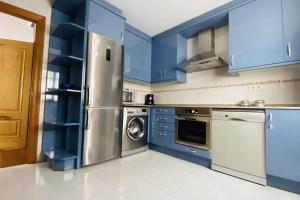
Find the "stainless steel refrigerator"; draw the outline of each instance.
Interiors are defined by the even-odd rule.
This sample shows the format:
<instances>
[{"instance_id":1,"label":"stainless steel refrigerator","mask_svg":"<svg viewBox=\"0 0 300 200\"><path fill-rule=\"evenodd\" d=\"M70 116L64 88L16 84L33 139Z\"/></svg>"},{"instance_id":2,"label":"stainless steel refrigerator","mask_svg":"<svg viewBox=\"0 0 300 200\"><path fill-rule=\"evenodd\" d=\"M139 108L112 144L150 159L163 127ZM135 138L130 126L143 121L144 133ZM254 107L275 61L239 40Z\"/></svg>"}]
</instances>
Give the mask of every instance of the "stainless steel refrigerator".
<instances>
[{"instance_id":1,"label":"stainless steel refrigerator","mask_svg":"<svg viewBox=\"0 0 300 200\"><path fill-rule=\"evenodd\" d=\"M82 165L88 165L97 163L119 157L120 149L120 128L122 88L122 66L123 46L95 33L90 32L88 42L88 58L85 97L85 117Z\"/></svg>"}]
</instances>

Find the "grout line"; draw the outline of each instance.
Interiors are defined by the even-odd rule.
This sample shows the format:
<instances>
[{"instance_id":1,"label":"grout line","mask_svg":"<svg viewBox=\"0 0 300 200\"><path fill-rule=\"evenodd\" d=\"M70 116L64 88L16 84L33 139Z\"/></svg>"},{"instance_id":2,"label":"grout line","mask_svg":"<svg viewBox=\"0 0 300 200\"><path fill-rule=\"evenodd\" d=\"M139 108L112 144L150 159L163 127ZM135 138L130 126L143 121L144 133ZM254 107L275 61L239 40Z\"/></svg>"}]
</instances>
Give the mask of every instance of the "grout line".
<instances>
[{"instance_id":1,"label":"grout line","mask_svg":"<svg viewBox=\"0 0 300 200\"><path fill-rule=\"evenodd\" d=\"M300 77L296 77L294 78L290 78L275 80L260 81L250 82L238 83L234 83L215 85L210 85L198 87L190 88L175 89L165 90L152 90L151 93L162 93L171 92L188 91L192 91L208 89L224 88L233 87L241 87L253 85L262 85L275 84L279 84L296 82L300 82Z\"/></svg>"}]
</instances>

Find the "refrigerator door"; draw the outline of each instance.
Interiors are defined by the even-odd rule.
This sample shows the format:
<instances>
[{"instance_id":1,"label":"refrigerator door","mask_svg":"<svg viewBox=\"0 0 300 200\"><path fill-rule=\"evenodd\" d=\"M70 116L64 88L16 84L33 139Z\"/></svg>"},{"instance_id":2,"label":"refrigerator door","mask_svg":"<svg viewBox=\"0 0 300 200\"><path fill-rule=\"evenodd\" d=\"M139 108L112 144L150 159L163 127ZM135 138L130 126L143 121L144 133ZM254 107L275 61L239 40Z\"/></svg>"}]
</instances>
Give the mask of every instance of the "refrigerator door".
<instances>
[{"instance_id":1,"label":"refrigerator door","mask_svg":"<svg viewBox=\"0 0 300 200\"><path fill-rule=\"evenodd\" d=\"M87 75L86 84L86 90L85 107L107 107L116 108L121 107L122 95L122 66L123 46L121 45L94 33L90 32L89 34L88 57Z\"/></svg>"},{"instance_id":2,"label":"refrigerator door","mask_svg":"<svg viewBox=\"0 0 300 200\"><path fill-rule=\"evenodd\" d=\"M88 165L97 163L120 157L120 116L122 112L121 109L85 109L85 123L83 151L82 165Z\"/></svg>"}]
</instances>

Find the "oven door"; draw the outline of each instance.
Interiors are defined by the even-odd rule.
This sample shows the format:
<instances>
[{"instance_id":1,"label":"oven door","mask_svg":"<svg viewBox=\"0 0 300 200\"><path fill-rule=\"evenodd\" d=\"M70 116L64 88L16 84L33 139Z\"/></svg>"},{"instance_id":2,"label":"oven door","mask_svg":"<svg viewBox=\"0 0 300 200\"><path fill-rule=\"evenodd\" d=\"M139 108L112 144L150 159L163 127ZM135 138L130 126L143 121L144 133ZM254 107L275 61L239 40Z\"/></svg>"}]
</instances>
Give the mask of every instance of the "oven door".
<instances>
[{"instance_id":1,"label":"oven door","mask_svg":"<svg viewBox=\"0 0 300 200\"><path fill-rule=\"evenodd\" d=\"M182 144L198 148L206 149L210 149L210 134L211 118L209 117L187 116L177 116L175 117L176 121L176 143Z\"/></svg>"}]
</instances>

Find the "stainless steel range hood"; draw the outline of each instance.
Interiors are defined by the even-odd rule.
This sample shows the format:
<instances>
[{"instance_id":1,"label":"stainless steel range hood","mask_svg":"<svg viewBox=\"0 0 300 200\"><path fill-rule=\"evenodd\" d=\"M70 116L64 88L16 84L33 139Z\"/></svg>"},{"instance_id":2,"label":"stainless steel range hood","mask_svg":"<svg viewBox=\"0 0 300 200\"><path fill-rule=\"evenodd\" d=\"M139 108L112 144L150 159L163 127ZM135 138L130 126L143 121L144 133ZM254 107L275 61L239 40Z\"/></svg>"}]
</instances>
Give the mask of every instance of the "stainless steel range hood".
<instances>
[{"instance_id":1,"label":"stainless steel range hood","mask_svg":"<svg viewBox=\"0 0 300 200\"><path fill-rule=\"evenodd\" d=\"M214 29L208 29L204 31L199 33L198 38L198 43L197 50L198 54L191 59L184 63L179 66L179 69L190 73L200 71L216 68L221 67L227 66L227 63L220 57L216 55L215 50L215 34Z\"/></svg>"}]
</instances>

